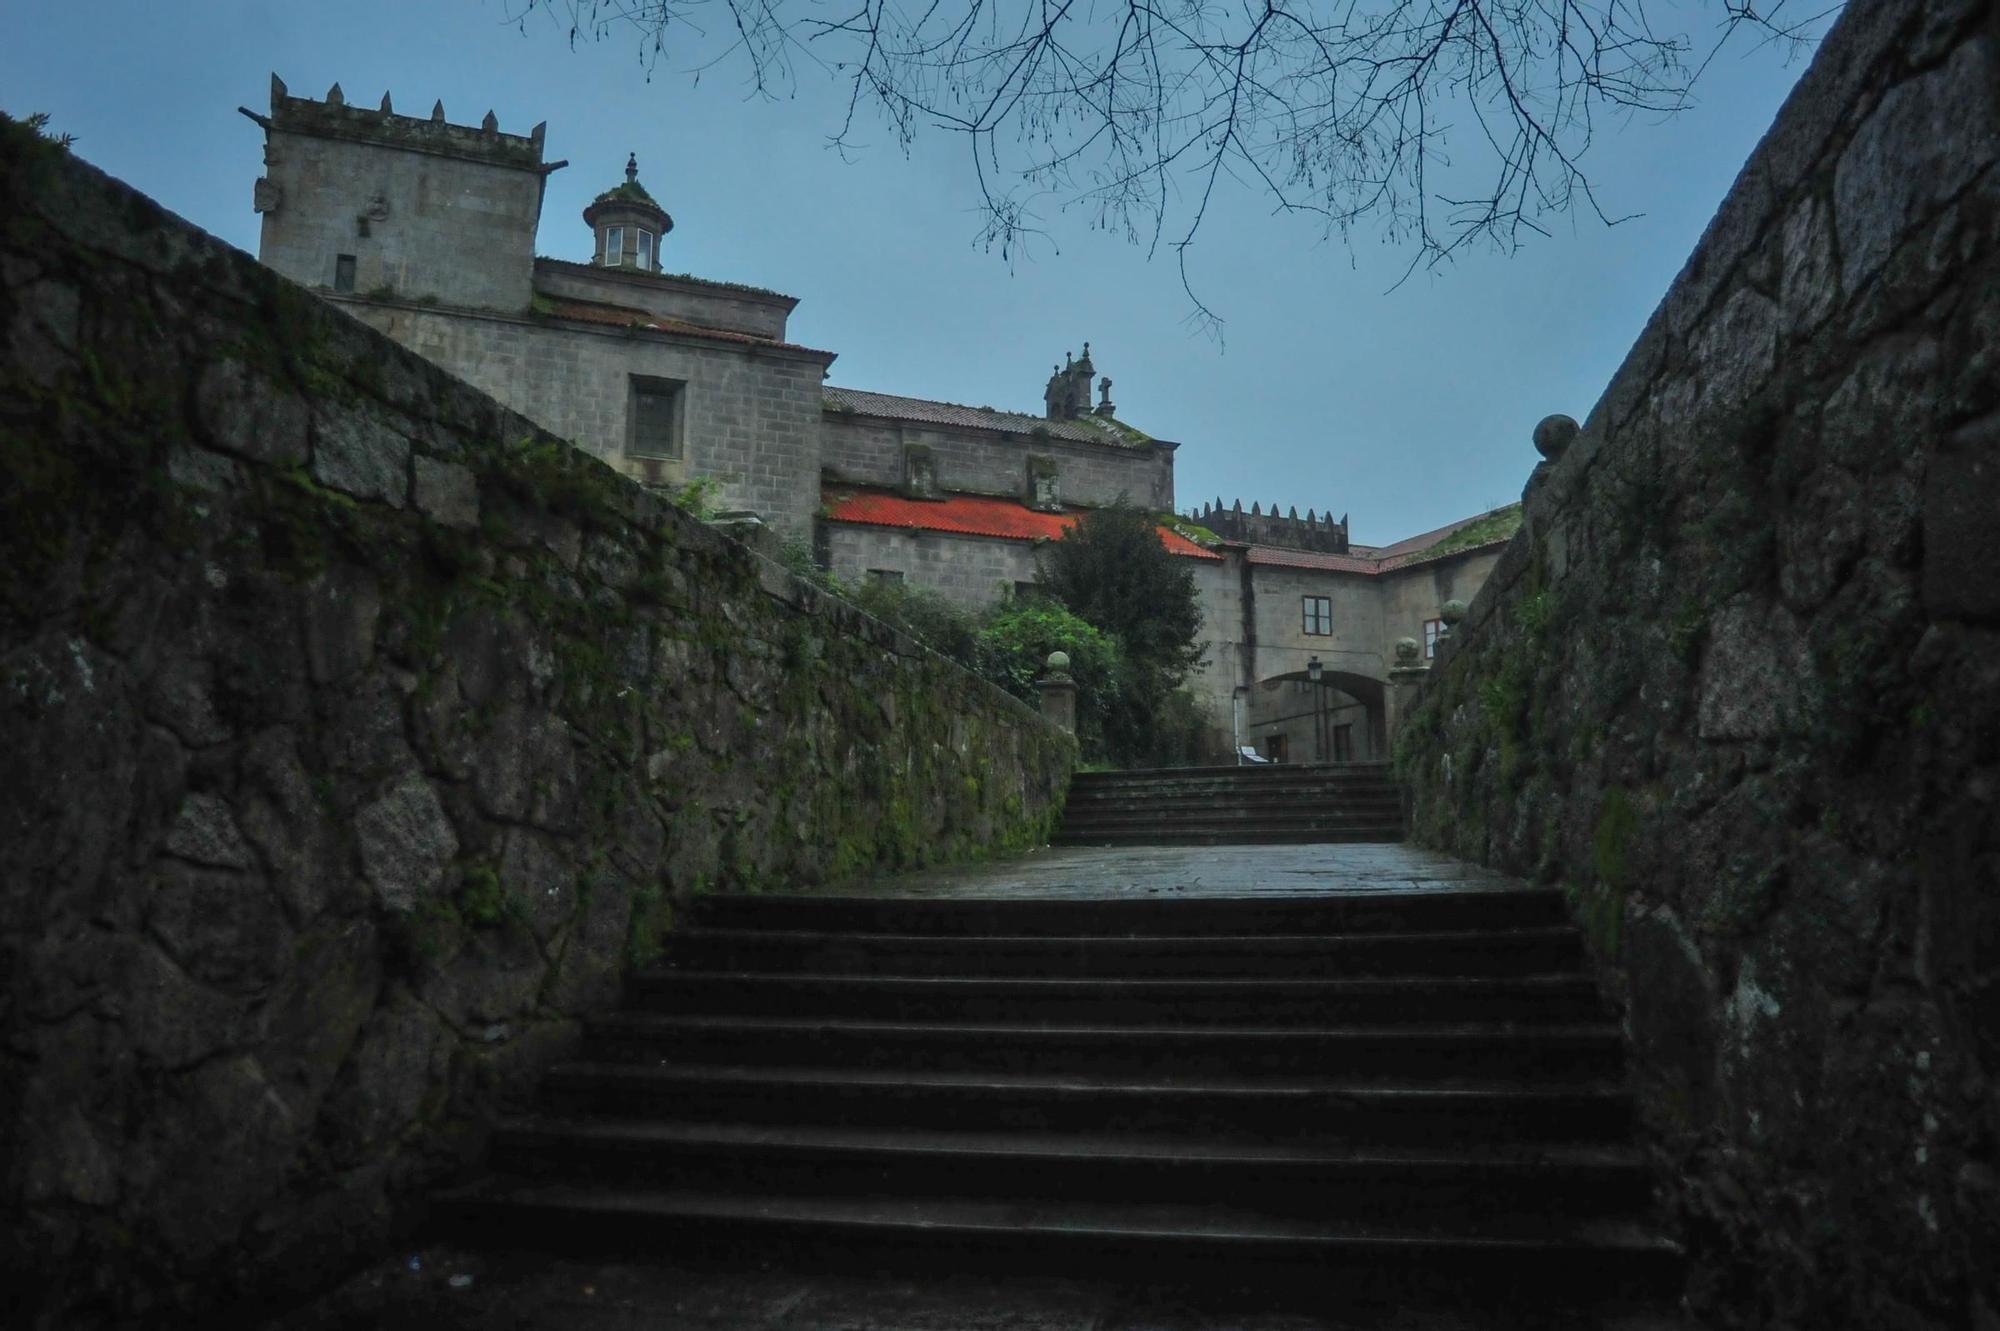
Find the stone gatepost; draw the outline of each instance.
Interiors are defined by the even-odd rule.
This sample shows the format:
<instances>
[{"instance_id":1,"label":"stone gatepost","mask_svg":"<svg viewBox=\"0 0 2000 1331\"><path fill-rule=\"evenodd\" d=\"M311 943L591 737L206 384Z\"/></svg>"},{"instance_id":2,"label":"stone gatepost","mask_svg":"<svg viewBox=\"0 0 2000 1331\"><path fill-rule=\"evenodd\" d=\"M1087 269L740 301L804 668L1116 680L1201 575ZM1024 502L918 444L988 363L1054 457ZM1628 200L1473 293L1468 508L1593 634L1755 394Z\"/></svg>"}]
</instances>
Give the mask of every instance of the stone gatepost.
<instances>
[{"instance_id":1,"label":"stone gatepost","mask_svg":"<svg viewBox=\"0 0 2000 1331\"><path fill-rule=\"evenodd\" d=\"M1074 734L1076 730L1076 712L1077 684L1068 671L1070 660L1066 653L1057 651L1049 654L1046 662L1047 672L1034 684L1039 694L1041 714L1046 721L1067 733Z\"/></svg>"},{"instance_id":2,"label":"stone gatepost","mask_svg":"<svg viewBox=\"0 0 2000 1331\"><path fill-rule=\"evenodd\" d=\"M1421 646L1414 638L1404 637L1395 643L1396 665L1390 669L1386 698L1388 737L1392 752L1397 734L1404 719L1416 704L1420 689L1430 670L1420 661Z\"/></svg>"}]
</instances>

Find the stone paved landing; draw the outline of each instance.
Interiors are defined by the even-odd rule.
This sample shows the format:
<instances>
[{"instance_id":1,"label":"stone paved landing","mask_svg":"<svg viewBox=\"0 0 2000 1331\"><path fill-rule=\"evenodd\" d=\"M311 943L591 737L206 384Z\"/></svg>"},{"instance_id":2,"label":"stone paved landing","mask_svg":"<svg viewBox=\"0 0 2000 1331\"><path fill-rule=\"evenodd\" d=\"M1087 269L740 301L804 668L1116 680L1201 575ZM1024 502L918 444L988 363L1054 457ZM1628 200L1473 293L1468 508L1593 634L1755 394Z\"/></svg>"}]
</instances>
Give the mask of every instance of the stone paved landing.
<instances>
[{"instance_id":1,"label":"stone paved landing","mask_svg":"<svg viewBox=\"0 0 2000 1331\"><path fill-rule=\"evenodd\" d=\"M1173 847L1081 847L1044 849L1000 862L889 876L841 889L847 895L982 896L1096 898L1154 895L1213 896L1496 890L1520 887L1519 881L1486 868L1401 843L1348 843L1340 844Z\"/></svg>"}]
</instances>

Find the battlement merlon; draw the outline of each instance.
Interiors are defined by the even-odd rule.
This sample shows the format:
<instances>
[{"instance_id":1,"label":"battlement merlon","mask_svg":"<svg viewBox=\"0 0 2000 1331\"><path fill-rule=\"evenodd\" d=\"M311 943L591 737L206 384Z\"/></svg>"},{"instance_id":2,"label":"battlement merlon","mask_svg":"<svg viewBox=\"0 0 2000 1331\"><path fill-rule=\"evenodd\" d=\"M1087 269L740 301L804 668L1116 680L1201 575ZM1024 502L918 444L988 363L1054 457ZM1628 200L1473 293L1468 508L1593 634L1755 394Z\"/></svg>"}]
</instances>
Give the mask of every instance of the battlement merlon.
<instances>
[{"instance_id":1,"label":"battlement merlon","mask_svg":"<svg viewBox=\"0 0 2000 1331\"><path fill-rule=\"evenodd\" d=\"M268 132L286 132L321 138L336 138L519 170L543 177L568 165L566 160L545 163L542 159L546 123L538 123L526 136L501 133L490 110L479 127L447 123L440 101L427 119L396 114L386 92L377 110L347 105L337 82L324 100L291 96L284 83L274 72L271 82L271 103L269 116L239 106L238 110Z\"/></svg>"}]
</instances>

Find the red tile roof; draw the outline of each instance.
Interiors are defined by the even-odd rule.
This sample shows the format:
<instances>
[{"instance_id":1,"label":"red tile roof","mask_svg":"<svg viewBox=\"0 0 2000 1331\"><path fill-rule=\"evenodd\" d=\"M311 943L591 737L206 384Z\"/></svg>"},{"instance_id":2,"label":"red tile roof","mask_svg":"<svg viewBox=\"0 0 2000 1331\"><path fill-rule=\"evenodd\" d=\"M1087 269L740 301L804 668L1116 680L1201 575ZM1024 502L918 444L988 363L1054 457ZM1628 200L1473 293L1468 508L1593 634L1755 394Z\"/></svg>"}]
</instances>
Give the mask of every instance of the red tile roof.
<instances>
[{"instance_id":1,"label":"red tile roof","mask_svg":"<svg viewBox=\"0 0 2000 1331\"><path fill-rule=\"evenodd\" d=\"M981 429L1020 434L1042 434L1067 441L1112 445L1125 448L1141 447L1152 441L1127 435L1116 428L1096 423L1094 418L1054 420L1022 413L830 386L825 389L825 404L830 411L921 423Z\"/></svg>"},{"instance_id":2,"label":"red tile roof","mask_svg":"<svg viewBox=\"0 0 2000 1331\"><path fill-rule=\"evenodd\" d=\"M971 495L954 495L942 500L917 500L882 491L827 492L828 518L832 521L882 527L943 532L1019 540L1056 539L1079 519L1079 513L1042 513L1011 499ZM1161 542L1169 552L1186 557L1220 561L1223 556L1163 527L1160 531Z\"/></svg>"}]
</instances>

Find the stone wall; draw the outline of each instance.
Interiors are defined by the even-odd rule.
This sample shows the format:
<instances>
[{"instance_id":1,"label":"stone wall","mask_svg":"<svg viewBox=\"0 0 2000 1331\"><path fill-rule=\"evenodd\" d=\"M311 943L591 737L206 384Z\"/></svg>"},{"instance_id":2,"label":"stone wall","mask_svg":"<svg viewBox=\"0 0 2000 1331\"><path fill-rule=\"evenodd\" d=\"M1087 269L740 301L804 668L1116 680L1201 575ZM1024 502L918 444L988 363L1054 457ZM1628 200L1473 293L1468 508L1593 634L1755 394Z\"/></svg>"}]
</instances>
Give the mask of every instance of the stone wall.
<instances>
[{"instance_id":1,"label":"stone wall","mask_svg":"<svg viewBox=\"0 0 2000 1331\"><path fill-rule=\"evenodd\" d=\"M543 197L542 132L518 136L289 95L274 77L269 117L258 117L267 132L264 175L254 195L262 220L260 253L272 268L306 285L334 287L338 255L355 258L354 291L383 290L455 306L524 311L530 299L534 241Z\"/></svg>"},{"instance_id":2,"label":"stone wall","mask_svg":"<svg viewBox=\"0 0 2000 1331\"><path fill-rule=\"evenodd\" d=\"M658 942L691 894L823 883L861 870L984 854L1041 840L1058 808L1075 747L1017 702L782 573L342 313L15 126L0 121L0 179L13 205L0 221L0 561L0 1133L0 1285L29 1294L11 1324L165 1323L247 1294L296 1294L387 1239L423 1192L475 1154L495 1107L518 1099Z\"/></svg>"},{"instance_id":3,"label":"stone wall","mask_svg":"<svg viewBox=\"0 0 2000 1331\"><path fill-rule=\"evenodd\" d=\"M874 570L903 573L909 585L932 591L968 611L982 612L1014 592L1018 583L1034 581L1037 570L1034 545L1026 541L874 527L828 522L827 540L830 570L841 579L858 583Z\"/></svg>"},{"instance_id":4,"label":"stone wall","mask_svg":"<svg viewBox=\"0 0 2000 1331\"><path fill-rule=\"evenodd\" d=\"M886 421L849 412L827 410L821 432L820 461L832 480L893 487L903 484L903 447L918 444L931 450L941 489L1025 498L1028 491L1028 461L1031 456L1052 458L1057 468L1062 502L1089 507L1121 501L1162 512L1173 508L1173 449L1163 445L1120 446L1078 443L1059 438Z\"/></svg>"},{"instance_id":5,"label":"stone wall","mask_svg":"<svg viewBox=\"0 0 2000 1331\"><path fill-rule=\"evenodd\" d=\"M527 316L430 309L386 300L343 300L349 312L633 477L655 484L677 484L697 475L716 479L721 507L753 510L782 534L809 541L817 508L818 434L826 353L579 325L560 325ZM674 463L627 457L633 374L682 383L684 458Z\"/></svg>"},{"instance_id":6,"label":"stone wall","mask_svg":"<svg viewBox=\"0 0 2000 1331\"><path fill-rule=\"evenodd\" d=\"M1623 1004L1644 1110L1669 1180L1668 1206L1695 1258L1697 1304L1717 1324L1889 1328L2000 1327L2000 1081L2000 375L2000 34L1993 7L1954 0L1858 0L1848 8L1574 443L1529 484L1525 522L1426 687L1399 752L1422 841L1566 887Z\"/></svg>"}]
</instances>

